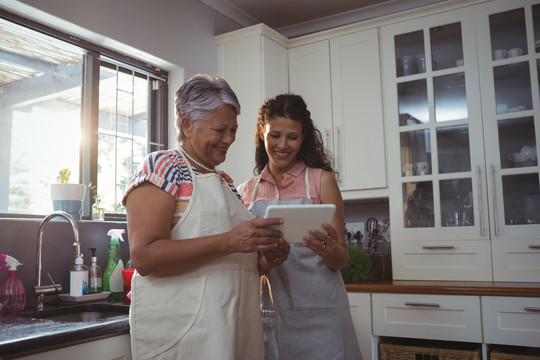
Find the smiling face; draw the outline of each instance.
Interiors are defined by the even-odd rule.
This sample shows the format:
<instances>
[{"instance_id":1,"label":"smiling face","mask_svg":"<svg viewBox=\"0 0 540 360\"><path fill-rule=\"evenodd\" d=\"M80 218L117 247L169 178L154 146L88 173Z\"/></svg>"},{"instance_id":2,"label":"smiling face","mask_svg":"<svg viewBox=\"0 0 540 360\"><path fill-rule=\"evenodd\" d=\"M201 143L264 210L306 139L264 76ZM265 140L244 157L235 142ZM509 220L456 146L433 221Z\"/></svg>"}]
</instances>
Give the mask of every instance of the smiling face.
<instances>
[{"instance_id":1,"label":"smiling face","mask_svg":"<svg viewBox=\"0 0 540 360\"><path fill-rule=\"evenodd\" d=\"M297 161L297 155L303 142L302 131L302 125L300 122L284 117L277 116L270 119L265 125L263 129L259 129L261 139L264 141L266 152L269 158L269 169L278 182L281 180L283 174L293 168Z\"/></svg>"},{"instance_id":2,"label":"smiling face","mask_svg":"<svg viewBox=\"0 0 540 360\"><path fill-rule=\"evenodd\" d=\"M188 117L183 118L181 124L185 137L183 144L184 150L197 161L210 168L213 168L225 161L228 149L235 139L238 126L236 112L229 106L224 105L219 107L215 110L208 112L207 120L199 120L196 127Z\"/></svg>"}]
</instances>

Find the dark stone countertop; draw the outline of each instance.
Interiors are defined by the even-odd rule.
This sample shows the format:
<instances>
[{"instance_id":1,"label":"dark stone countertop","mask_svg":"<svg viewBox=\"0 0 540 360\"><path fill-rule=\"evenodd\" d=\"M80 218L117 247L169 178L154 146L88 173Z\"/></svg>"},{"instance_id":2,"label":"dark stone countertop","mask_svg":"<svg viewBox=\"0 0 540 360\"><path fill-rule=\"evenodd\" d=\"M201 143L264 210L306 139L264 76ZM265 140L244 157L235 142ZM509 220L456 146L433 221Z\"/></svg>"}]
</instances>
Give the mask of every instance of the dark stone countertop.
<instances>
[{"instance_id":1,"label":"dark stone countertop","mask_svg":"<svg viewBox=\"0 0 540 360\"><path fill-rule=\"evenodd\" d=\"M61 314L65 313L68 307L104 304L107 309L123 312L100 320L92 320L76 322L68 322L37 318L25 316L35 312L35 308L28 308L17 313L0 313L0 357L7 358L15 355L19 356L37 352L41 352L107 337L130 333L129 320L128 316L129 306L121 303L111 303L104 301L94 303L63 305L45 305L45 311Z\"/></svg>"}]
</instances>

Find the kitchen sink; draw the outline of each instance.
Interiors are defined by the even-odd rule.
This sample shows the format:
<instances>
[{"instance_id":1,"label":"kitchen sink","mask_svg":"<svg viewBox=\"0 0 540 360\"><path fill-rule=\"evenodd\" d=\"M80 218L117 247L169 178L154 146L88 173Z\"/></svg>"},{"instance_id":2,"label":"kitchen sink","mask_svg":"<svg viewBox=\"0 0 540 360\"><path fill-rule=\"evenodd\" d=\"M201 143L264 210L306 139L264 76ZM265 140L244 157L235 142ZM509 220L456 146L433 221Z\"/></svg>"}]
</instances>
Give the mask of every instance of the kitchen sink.
<instances>
[{"instance_id":1,"label":"kitchen sink","mask_svg":"<svg viewBox=\"0 0 540 360\"><path fill-rule=\"evenodd\" d=\"M57 306L45 309L41 311L34 310L30 311L24 311L13 316L49 320L59 322L102 322L112 320L123 319L127 318L129 311L129 306L107 303L93 303L91 304L83 304L64 306Z\"/></svg>"}]
</instances>

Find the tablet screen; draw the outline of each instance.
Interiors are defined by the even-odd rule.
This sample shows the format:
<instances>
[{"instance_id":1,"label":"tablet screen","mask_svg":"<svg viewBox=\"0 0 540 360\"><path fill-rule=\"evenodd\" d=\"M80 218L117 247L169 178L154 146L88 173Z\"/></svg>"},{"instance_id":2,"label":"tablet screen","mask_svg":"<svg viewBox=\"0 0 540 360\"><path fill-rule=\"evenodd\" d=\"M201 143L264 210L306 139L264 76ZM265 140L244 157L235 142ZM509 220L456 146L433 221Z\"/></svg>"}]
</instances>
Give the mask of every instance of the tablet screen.
<instances>
[{"instance_id":1,"label":"tablet screen","mask_svg":"<svg viewBox=\"0 0 540 360\"><path fill-rule=\"evenodd\" d=\"M327 235L327 231L322 227L322 223L331 223L334 213L336 208L334 204L309 204L307 205L271 205L266 208L265 218L281 218L285 221L282 225L271 226L270 228L281 230L284 234L284 239L289 243L303 243L303 236L310 235L308 230L312 229L317 230Z\"/></svg>"}]
</instances>

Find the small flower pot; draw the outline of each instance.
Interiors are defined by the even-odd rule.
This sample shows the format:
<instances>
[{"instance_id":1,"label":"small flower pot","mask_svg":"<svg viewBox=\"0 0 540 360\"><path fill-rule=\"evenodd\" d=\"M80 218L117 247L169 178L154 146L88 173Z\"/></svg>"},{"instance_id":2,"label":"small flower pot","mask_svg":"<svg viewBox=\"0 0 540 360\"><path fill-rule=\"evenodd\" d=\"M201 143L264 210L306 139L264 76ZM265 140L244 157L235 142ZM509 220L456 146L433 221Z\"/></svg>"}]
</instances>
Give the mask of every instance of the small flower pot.
<instances>
[{"instance_id":1,"label":"small flower pot","mask_svg":"<svg viewBox=\"0 0 540 360\"><path fill-rule=\"evenodd\" d=\"M80 220L82 212L82 204L84 200L87 185L81 184L57 183L55 184L51 184L51 196L53 207L53 211L64 211L70 214L75 220Z\"/></svg>"}]
</instances>

